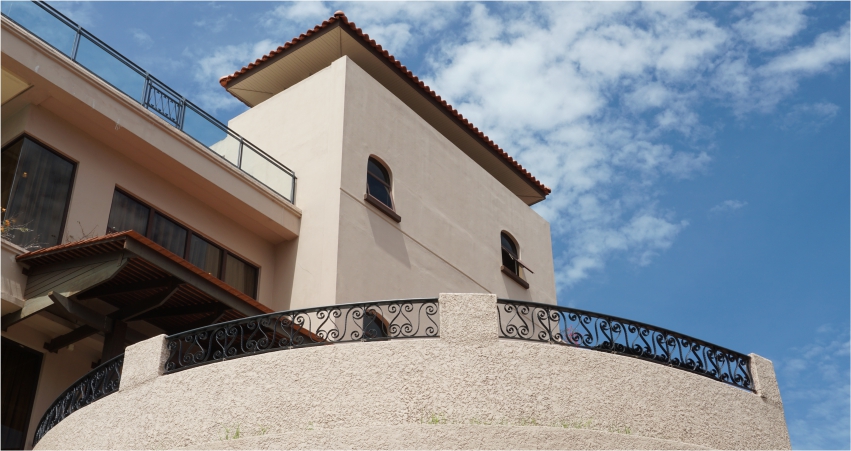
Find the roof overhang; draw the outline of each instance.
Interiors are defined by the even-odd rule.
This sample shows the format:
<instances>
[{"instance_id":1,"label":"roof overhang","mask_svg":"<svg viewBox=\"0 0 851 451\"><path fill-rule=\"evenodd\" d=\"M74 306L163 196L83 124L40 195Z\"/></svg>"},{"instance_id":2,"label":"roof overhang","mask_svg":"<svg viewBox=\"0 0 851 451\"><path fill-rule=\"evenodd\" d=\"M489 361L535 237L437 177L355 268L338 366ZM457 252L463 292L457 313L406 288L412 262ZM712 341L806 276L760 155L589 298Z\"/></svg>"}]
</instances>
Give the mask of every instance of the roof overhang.
<instances>
[{"instance_id":1,"label":"roof overhang","mask_svg":"<svg viewBox=\"0 0 851 451\"><path fill-rule=\"evenodd\" d=\"M221 83L230 93L250 107L255 106L328 66L343 55L348 57L492 175L529 206L543 200L551 191L527 171L517 162L414 75L404 66L339 12L332 18L232 75L222 78Z\"/></svg>"},{"instance_id":2,"label":"roof overhang","mask_svg":"<svg viewBox=\"0 0 851 451\"><path fill-rule=\"evenodd\" d=\"M47 349L60 348L92 334L111 332L114 323L144 320L169 334L219 322L268 313L272 310L132 230L68 244L60 245L20 255L15 260L27 266L27 285L24 291L25 304L21 310L5 315L2 320L4 329L42 311L49 312L80 325L77 329L58 339ZM110 313L94 308L88 300L96 299L109 306Z\"/></svg>"}]
</instances>

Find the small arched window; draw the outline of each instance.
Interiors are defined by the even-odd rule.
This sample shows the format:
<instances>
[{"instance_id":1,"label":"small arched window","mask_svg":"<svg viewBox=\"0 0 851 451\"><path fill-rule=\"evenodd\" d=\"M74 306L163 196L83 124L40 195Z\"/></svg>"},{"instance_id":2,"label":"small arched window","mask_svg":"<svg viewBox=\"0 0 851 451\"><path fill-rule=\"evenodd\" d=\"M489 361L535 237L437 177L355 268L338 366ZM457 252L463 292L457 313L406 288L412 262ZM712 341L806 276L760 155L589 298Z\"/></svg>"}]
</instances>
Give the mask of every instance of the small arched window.
<instances>
[{"instance_id":1,"label":"small arched window","mask_svg":"<svg viewBox=\"0 0 851 451\"><path fill-rule=\"evenodd\" d=\"M392 194L392 186L390 172L380 161L373 157L368 158L367 179L365 200L389 216L397 222L400 222L401 218L395 211L395 207Z\"/></svg>"},{"instance_id":2,"label":"small arched window","mask_svg":"<svg viewBox=\"0 0 851 451\"><path fill-rule=\"evenodd\" d=\"M517 244L512 237L505 232L501 232L502 272L514 280L526 289L529 285L525 278L525 271L529 269L522 263L519 257L519 252Z\"/></svg>"}]
</instances>

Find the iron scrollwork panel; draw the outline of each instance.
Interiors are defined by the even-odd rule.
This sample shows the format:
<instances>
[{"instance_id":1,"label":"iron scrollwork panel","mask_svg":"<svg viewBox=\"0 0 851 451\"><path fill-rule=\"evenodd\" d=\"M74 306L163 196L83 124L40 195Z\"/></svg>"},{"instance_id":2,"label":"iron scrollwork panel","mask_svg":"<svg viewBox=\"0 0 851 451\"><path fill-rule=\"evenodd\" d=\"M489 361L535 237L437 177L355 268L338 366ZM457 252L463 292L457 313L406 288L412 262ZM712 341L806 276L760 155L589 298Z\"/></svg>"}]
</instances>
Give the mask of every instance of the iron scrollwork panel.
<instances>
[{"instance_id":1,"label":"iron scrollwork panel","mask_svg":"<svg viewBox=\"0 0 851 451\"><path fill-rule=\"evenodd\" d=\"M498 300L500 338L529 340L574 346L641 358L709 377L725 383L749 390L754 390L750 367L750 358L743 354L700 340L661 328L625 319L564 307L518 301Z\"/></svg>"},{"instance_id":2,"label":"iron scrollwork panel","mask_svg":"<svg viewBox=\"0 0 851 451\"><path fill-rule=\"evenodd\" d=\"M165 366L166 373L178 371L196 366L265 352L310 346L359 341L437 337L439 333L438 299L420 300L388 301L343 305L279 312L251 317L176 334L167 338L168 357Z\"/></svg>"},{"instance_id":3,"label":"iron scrollwork panel","mask_svg":"<svg viewBox=\"0 0 851 451\"><path fill-rule=\"evenodd\" d=\"M180 128L182 123L184 104L181 97L163 84L148 76L146 83L146 87L143 102L145 106L170 122L176 127Z\"/></svg>"},{"instance_id":4,"label":"iron scrollwork panel","mask_svg":"<svg viewBox=\"0 0 851 451\"><path fill-rule=\"evenodd\" d=\"M58 397L45 413L39 423L35 432L33 444L37 443L46 433L73 412L119 390L124 360L124 353L107 361L97 367L77 381Z\"/></svg>"}]
</instances>

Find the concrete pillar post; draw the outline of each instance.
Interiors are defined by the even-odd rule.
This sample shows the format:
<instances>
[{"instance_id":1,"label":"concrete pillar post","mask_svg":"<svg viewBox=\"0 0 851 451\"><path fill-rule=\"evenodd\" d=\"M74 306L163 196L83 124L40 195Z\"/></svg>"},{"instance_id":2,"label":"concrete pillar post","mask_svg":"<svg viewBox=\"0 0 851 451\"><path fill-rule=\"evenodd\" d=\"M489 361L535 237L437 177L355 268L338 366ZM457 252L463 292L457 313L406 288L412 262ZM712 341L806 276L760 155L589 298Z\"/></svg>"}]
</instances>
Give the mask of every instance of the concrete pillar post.
<instances>
[{"instance_id":1,"label":"concrete pillar post","mask_svg":"<svg viewBox=\"0 0 851 451\"><path fill-rule=\"evenodd\" d=\"M780 392L772 362L758 355L752 353L748 355L751 359L751 371L754 382L755 393L767 401L782 408L782 401L780 396Z\"/></svg>"},{"instance_id":2,"label":"concrete pillar post","mask_svg":"<svg viewBox=\"0 0 851 451\"><path fill-rule=\"evenodd\" d=\"M130 346L126 347L119 391L129 390L156 378L160 376L164 373L164 368L168 355L168 351L166 347L166 336L161 334Z\"/></svg>"},{"instance_id":3,"label":"concrete pillar post","mask_svg":"<svg viewBox=\"0 0 851 451\"><path fill-rule=\"evenodd\" d=\"M440 339L455 343L474 344L495 344L498 339L498 315L495 294L467 294L441 293L439 297L440 319Z\"/></svg>"}]
</instances>

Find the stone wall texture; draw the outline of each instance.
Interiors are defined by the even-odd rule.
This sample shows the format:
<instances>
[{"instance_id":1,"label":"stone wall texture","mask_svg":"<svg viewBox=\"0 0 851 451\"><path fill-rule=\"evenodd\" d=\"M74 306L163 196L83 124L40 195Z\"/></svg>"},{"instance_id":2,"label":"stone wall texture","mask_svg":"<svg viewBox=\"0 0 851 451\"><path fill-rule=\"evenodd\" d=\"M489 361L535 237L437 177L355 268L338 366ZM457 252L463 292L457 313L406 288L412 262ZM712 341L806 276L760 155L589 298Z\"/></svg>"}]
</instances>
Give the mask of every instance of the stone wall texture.
<instances>
[{"instance_id":1,"label":"stone wall texture","mask_svg":"<svg viewBox=\"0 0 851 451\"><path fill-rule=\"evenodd\" d=\"M36 449L172 449L368 448L429 449L790 449L790 442L771 362L754 355L757 393L749 392L694 374L655 363L603 352L549 344L497 339L496 299L494 295L454 294L440 296L441 338L329 345L267 353L198 367L160 376L150 361L162 362L155 343L165 343L161 336L127 349L124 374L136 376L121 384L121 390L76 412L57 425L37 444Z\"/></svg>"}]
</instances>

